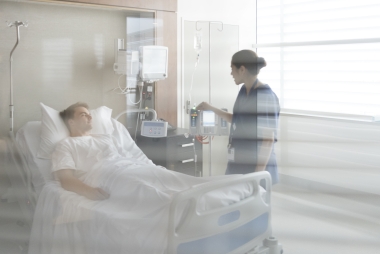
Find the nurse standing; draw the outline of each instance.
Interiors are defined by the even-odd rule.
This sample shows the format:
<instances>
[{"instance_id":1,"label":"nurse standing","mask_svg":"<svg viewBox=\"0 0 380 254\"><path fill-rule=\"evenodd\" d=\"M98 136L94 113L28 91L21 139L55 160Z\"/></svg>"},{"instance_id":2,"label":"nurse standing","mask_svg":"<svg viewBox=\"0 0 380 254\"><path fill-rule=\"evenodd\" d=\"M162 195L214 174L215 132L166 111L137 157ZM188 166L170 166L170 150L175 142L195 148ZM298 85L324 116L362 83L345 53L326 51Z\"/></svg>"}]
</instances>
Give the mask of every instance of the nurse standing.
<instances>
[{"instance_id":1,"label":"nurse standing","mask_svg":"<svg viewBox=\"0 0 380 254\"><path fill-rule=\"evenodd\" d=\"M278 183L278 174L276 158L274 150L274 145L277 140L277 131L280 108L278 99L276 95L267 84L263 84L257 77L261 68L266 67L266 62L262 57L258 57L254 51L248 50L241 50L233 55L231 62L231 73L236 85L244 84L241 88L234 104L233 113L229 113L216 108L205 102L198 105L197 110L209 110L213 111L220 117L231 123L228 150L228 162L226 174L243 174L267 170L271 175L273 184Z\"/></svg>"}]
</instances>

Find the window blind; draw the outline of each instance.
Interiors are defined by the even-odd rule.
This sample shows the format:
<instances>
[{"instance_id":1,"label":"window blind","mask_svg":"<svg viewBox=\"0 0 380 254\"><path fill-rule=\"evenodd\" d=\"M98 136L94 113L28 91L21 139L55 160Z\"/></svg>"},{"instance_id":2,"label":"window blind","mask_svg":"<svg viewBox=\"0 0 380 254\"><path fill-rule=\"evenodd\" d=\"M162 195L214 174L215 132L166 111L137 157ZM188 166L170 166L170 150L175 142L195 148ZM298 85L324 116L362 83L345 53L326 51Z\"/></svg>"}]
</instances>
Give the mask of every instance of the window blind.
<instances>
[{"instance_id":1,"label":"window blind","mask_svg":"<svg viewBox=\"0 0 380 254\"><path fill-rule=\"evenodd\" d=\"M257 42L254 46L257 50L258 55L264 57L267 62L267 67L262 69L260 79L269 84L279 97L282 108L289 109L364 115L380 115L380 1L374 0L257 0Z\"/></svg>"}]
</instances>

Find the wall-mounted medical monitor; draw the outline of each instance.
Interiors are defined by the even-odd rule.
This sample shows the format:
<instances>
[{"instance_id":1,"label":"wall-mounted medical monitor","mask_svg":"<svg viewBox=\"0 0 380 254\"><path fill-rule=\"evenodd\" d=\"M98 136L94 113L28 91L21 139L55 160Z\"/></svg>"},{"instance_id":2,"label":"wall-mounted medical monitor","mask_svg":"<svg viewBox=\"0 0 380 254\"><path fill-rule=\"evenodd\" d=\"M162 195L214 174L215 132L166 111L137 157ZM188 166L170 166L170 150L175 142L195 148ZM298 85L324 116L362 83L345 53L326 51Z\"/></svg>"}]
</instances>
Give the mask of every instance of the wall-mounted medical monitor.
<instances>
[{"instance_id":1,"label":"wall-mounted medical monitor","mask_svg":"<svg viewBox=\"0 0 380 254\"><path fill-rule=\"evenodd\" d=\"M168 69L168 48L161 46L142 46L138 49L140 49L140 60L141 66L140 73L140 77L142 81L156 81L166 79L168 75L167 73Z\"/></svg>"}]
</instances>

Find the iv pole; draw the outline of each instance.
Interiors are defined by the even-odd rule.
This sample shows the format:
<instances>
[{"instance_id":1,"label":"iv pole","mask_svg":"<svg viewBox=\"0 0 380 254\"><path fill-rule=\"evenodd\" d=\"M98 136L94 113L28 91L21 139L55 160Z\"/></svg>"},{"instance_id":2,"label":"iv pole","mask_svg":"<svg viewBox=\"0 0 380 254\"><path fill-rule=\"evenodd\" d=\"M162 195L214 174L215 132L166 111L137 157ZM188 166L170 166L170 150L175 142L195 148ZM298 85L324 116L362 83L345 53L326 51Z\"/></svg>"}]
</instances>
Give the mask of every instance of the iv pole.
<instances>
[{"instance_id":1,"label":"iv pole","mask_svg":"<svg viewBox=\"0 0 380 254\"><path fill-rule=\"evenodd\" d=\"M10 103L9 107L10 113L10 134L13 138L14 136L14 114L13 95L13 88L12 69L12 64L13 60L12 57L13 53L18 45L18 44L20 40L20 33L19 29L21 25L22 26L27 27L28 25L25 21L25 23L20 21L16 21L12 23L8 23L7 21L8 28L9 27L15 26L16 28L17 38L16 43L13 48L10 54Z\"/></svg>"},{"instance_id":2,"label":"iv pole","mask_svg":"<svg viewBox=\"0 0 380 254\"><path fill-rule=\"evenodd\" d=\"M224 27L224 26L223 22L217 21L196 21L196 29L197 31L201 31L203 29L201 28L198 29L198 23L201 22L208 22L209 24L209 102L211 105L211 24L213 23L217 23L222 25L222 28L220 29L218 28L219 31L223 31ZM212 140L209 135L209 176L211 176L212 170L211 160L212 156L211 152Z\"/></svg>"},{"instance_id":3,"label":"iv pole","mask_svg":"<svg viewBox=\"0 0 380 254\"><path fill-rule=\"evenodd\" d=\"M19 43L20 39L20 34L19 27L22 26L26 27L28 26L27 22L16 21L12 23L9 23L6 21L8 27L16 26L17 39L15 44L10 54L10 103L9 107L10 113L10 128L9 135L10 133L11 146L16 146L17 148L17 143L15 142L14 131L14 114L13 93L13 89L12 66L13 61L12 56ZM21 184L20 182L12 182L12 186L8 188L6 192L1 198L9 201L7 202L17 201L18 198L14 196L15 191L13 189L13 185L18 186ZM27 186L28 190L31 190L32 188L30 179L31 177L29 173L26 174L27 179L22 178L22 184L22 185ZM35 200L30 194L26 194L27 200L27 205L32 204L35 208ZM27 165L25 161L24 162L24 157L21 156L22 164ZM21 202L19 205L24 206L25 204ZM13 154L10 156L14 156Z\"/></svg>"}]
</instances>

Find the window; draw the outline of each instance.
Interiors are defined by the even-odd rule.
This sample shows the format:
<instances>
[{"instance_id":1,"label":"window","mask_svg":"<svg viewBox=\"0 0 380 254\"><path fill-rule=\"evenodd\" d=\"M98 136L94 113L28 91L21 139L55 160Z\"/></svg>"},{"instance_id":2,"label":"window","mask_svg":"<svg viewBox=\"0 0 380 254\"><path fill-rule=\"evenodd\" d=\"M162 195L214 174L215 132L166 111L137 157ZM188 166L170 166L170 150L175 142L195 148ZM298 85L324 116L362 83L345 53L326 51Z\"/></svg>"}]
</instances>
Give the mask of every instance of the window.
<instances>
[{"instance_id":1,"label":"window","mask_svg":"<svg viewBox=\"0 0 380 254\"><path fill-rule=\"evenodd\" d=\"M300 110L365 115L380 115L380 1L374 0L257 0L257 42L256 46L258 55L264 57L269 65L261 71L260 78L271 86L278 96L284 109Z\"/></svg>"}]
</instances>

